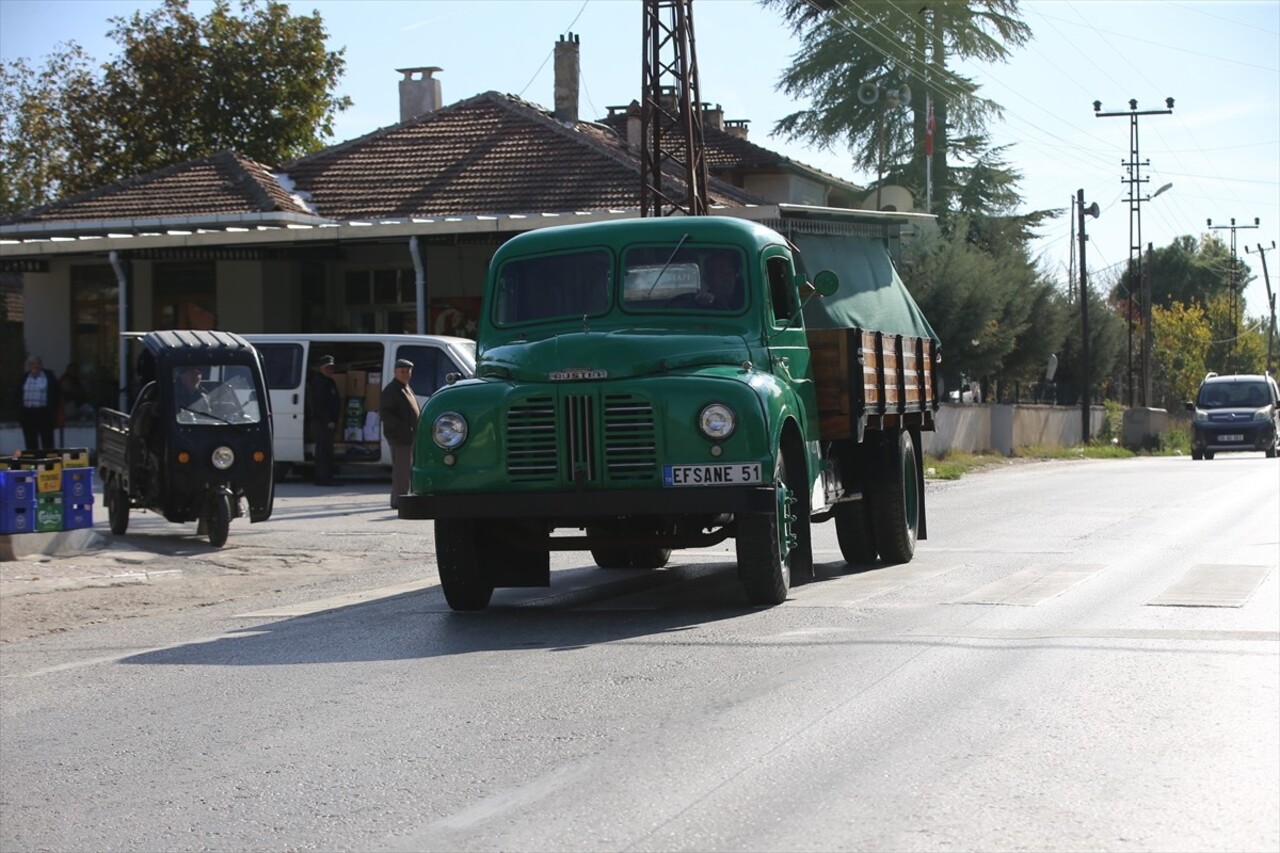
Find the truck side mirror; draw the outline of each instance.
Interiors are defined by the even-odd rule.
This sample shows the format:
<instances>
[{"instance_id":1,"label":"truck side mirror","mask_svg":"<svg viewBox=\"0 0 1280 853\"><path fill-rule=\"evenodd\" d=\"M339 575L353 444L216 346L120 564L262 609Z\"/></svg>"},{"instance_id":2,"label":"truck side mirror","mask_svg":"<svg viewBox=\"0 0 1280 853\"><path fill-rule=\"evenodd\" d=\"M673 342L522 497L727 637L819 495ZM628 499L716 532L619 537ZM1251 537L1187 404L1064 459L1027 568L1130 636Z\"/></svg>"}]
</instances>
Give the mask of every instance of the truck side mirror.
<instances>
[{"instance_id":1,"label":"truck side mirror","mask_svg":"<svg viewBox=\"0 0 1280 853\"><path fill-rule=\"evenodd\" d=\"M824 297L828 297L836 293L839 288L839 280L837 274L830 270L822 270L814 277L813 286L819 296Z\"/></svg>"}]
</instances>

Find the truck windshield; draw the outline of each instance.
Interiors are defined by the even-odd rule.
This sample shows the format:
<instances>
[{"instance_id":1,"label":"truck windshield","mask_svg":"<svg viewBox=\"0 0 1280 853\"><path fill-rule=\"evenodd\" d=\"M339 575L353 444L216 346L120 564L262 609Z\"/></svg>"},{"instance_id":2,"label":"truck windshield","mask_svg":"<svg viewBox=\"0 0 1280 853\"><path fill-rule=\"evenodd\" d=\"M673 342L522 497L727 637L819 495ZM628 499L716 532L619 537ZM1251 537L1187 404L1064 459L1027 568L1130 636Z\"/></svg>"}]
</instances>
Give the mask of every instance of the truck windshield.
<instances>
[{"instance_id":1,"label":"truck windshield","mask_svg":"<svg viewBox=\"0 0 1280 853\"><path fill-rule=\"evenodd\" d=\"M1259 408L1269 405L1271 397L1267 384L1263 381L1254 382L1226 382L1204 383L1201 388L1199 396L1199 407L1204 409L1223 408Z\"/></svg>"},{"instance_id":2,"label":"truck windshield","mask_svg":"<svg viewBox=\"0 0 1280 853\"><path fill-rule=\"evenodd\" d=\"M629 250L624 259L623 303L626 308L636 310L692 309L699 311L737 311L743 307L745 299L742 258L737 249L665 246L661 247L637 247Z\"/></svg>"},{"instance_id":3,"label":"truck windshield","mask_svg":"<svg viewBox=\"0 0 1280 853\"><path fill-rule=\"evenodd\" d=\"M599 315L607 311L612 283L610 254L604 250L590 250L535 258L522 258L509 261L499 269L496 292L495 322L500 325L509 325L560 318L580 318L586 315Z\"/></svg>"}]
</instances>

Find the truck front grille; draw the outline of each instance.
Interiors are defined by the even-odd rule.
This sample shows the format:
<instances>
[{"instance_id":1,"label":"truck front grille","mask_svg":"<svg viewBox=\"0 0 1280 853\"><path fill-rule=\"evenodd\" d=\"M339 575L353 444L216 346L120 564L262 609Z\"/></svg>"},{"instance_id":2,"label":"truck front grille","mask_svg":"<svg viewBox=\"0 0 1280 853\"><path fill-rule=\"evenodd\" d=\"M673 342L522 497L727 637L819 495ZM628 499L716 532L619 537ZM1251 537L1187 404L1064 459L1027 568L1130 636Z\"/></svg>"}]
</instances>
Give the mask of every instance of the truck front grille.
<instances>
[{"instance_id":1,"label":"truck front grille","mask_svg":"<svg viewBox=\"0 0 1280 853\"><path fill-rule=\"evenodd\" d=\"M550 482L556 480L558 452L556 416L554 398L547 396L527 399L510 407L508 412L507 433L507 475L512 482Z\"/></svg>"},{"instance_id":2,"label":"truck front grille","mask_svg":"<svg viewBox=\"0 0 1280 853\"><path fill-rule=\"evenodd\" d=\"M563 486L614 483L655 483L658 479L654 409L649 401L630 394L563 394L557 397L550 395L527 398L511 405L507 416L507 474L511 482L556 484Z\"/></svg>"}]
</instances>

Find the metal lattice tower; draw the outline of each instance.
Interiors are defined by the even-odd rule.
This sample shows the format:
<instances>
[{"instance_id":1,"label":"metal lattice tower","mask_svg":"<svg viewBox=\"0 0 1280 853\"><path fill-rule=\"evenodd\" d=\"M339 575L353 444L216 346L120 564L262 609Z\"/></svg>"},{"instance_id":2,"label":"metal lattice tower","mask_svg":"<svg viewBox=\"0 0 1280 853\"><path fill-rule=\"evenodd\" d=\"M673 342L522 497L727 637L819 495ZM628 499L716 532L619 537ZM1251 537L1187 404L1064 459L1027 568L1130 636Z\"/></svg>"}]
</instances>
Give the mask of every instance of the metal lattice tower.
<instances>
[{"instance_id":1,"label":"metal lattice tower","mask_svg":"<svg viewBox=\"0 0 1280 853\"><path fill-rule=\"evenodd\" d=\"M708 212L708 174L703 141L702 103L700 99L692 14L692 0L644 0L641 124L641 216L700 215Z\"/></svg>"}]
</instances>

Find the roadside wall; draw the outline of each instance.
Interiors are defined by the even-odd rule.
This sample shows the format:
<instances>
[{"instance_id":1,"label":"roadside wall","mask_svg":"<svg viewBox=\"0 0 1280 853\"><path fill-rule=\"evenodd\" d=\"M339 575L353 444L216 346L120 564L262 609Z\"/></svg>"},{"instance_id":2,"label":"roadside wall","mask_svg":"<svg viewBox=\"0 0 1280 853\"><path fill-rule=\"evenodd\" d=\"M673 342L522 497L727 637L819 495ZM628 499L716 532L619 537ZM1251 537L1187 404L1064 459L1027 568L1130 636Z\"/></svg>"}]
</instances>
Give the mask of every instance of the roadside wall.
<instances>
[{"instance_id":1,"label":"roadside wall","mask_svg":"<svg viewBox=\"0 0 1280 853\"><path fill-rule=\"evenodd\" d=\"M1081 413L1079 408L1028 404L1011 405L997 404L965 405L942 403L936 419L936 430L923 436L924 451L936 455L952 450L966 452L994 451L1009 456L1015 448L1035 445L1047 447L1070 446L1081 444ZM1090 409L1090 434L1096 436L1104 425L1105 411L1100 405Z\"/></svg>"},{"instance_id":2,"label":"roadside wall","mask_svg":"<svg viewBox=\"0 0 1280 853\"><path fill-rule=\"evenodd\" d=\"M1080 409L1042 405L962 405L943 403L937 414L936 431L923 433L924 452L938 454L950 450L969 452L994 451L1007 455L1016 447L1035 445L1050 447L1080 444ZM67 425L63 437L55 436L61 446L96 448L96 429L94 423ZM23 442L21 431L16 423L0 423L0 456L10 455L20 449ZM1096 436L1103 426L1105 410L1096 405L1091 411L1091 434Z\"/></svg>"}]
</instances>

